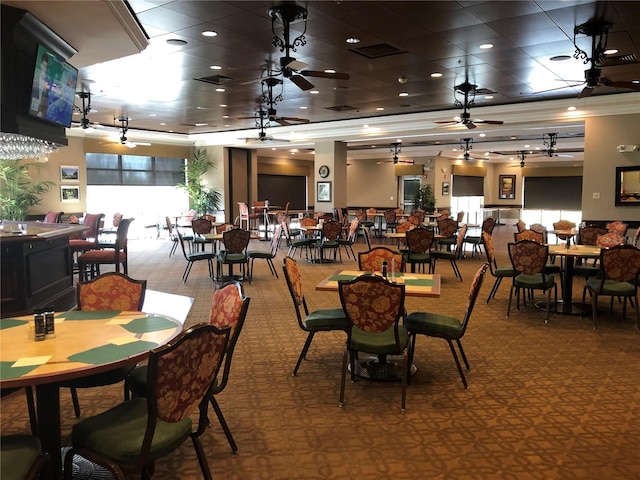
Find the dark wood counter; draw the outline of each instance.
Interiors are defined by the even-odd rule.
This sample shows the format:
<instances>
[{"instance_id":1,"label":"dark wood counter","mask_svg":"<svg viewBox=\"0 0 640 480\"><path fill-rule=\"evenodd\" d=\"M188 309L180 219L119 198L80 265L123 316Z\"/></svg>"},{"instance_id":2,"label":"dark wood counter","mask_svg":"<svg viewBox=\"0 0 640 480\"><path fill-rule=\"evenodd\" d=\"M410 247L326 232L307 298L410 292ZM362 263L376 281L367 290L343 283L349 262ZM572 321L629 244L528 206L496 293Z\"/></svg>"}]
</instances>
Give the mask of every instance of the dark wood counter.
<instances>
[{"instance_id":1,"label":"dark wood counter","mask_svg":"<svg viewBox=\"0 0 640 480\"><path fill-rule=\"evenodd\" d=\"M19 222L27 225L26 232L19 232L18 223L4 221L0 235L0 317L4 317L29 314L36 308L50 306L59 311L69 309L75 305L75 290L73 286L73 274L69 244L69 236L88 229L82 225L60 224L48 224L33 222Z\"/></svg>"}]
</instances>

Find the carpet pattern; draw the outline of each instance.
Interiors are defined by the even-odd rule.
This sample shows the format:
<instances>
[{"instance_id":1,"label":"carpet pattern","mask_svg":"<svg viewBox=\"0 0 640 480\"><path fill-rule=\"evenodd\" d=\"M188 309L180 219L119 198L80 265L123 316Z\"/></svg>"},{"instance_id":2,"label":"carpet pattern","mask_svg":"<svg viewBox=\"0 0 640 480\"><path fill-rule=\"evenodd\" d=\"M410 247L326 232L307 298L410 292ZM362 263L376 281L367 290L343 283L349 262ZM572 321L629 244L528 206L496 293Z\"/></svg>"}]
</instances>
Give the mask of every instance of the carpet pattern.
<instances>
[{"instance_id":1,"label":"carpet pattern","mask_svg":"<svg viewBox=\"0 0 640 480\"><path fill-rule=\"evenodd\" d=\"M494 301L485 303L494 278L487 276L463 342L472 370L466 374L470 389L464 390L446 341L418 337L414 363L418 369L407 392L407 414L400 414L401 384L364 381L347 382L343 409L338 402L344 334L318 333L296 377L290 375L307 334L299 330L281 268L284 248L275 260L280 279L273 278L265 262L256 262L253 282L243 282L245 293L252 298L245 326L237 345L229 385L217 398L240 449L234 456L211 411L212 424L202 438L214 478L223 479L441 479L640 479L640 406L640 334L635 330L632 308L623 321L619 304L609 316L607 299L602 302L597 331L592 330L590 317L552 315L546 326L543 312L529 305L506 316L510 279L504 281ZM186 284L180 278L187 261L181 256L168 257L171 242L161 240L131 241L129 273L133 278L146 278L151 289L196 297L186 325L207 320L214 286L204 265L195 264ZM457 262L465 281L457 281L448 261L437 264L443 279L440 299L407 297L407 311L426 310L462 316L472 276L485 260L469 256ZM156 480L201 478L193 446L187 441L179 450L156 463ZM300 262L306 296L311 308L340 307L337 293L314 291L315 284L341 266ZM83 416L91 416L123 400L121 384L108 387L78 390ZM19 392L1 400L2 433L29 432L24 394ZM513 238L513 226L498 226L494 231L498 264L508 265L506 243ZM63 443L68 442L75 419L68 391L61 391ZM579 300L584 280L575 278L574 297ZM93 480L101 477L80 473L75 478ZM251 247L268 249L267 242L255 242ZM344 265L352 267L355 262L344 260Z\"/></svg>"}]
</instances>

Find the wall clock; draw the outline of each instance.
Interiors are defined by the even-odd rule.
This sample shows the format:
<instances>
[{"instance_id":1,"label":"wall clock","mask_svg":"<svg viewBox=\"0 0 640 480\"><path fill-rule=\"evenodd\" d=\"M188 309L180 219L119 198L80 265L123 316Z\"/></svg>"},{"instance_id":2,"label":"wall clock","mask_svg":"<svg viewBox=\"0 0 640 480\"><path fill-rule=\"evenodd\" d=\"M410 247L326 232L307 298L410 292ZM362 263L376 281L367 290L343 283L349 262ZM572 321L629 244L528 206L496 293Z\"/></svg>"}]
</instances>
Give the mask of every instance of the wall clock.
<instances>
[{"instance_id":1,"label":"wall clock","mask_svg":"<svg viewBox=\"0 0 640 480\"><path fill-rule=\"evenodd\" d=\"M328 166L324 165L321 165L319 169L319 174L321 178L325 178L329 176L330 170Z\"/></svg>"}]
</instances>

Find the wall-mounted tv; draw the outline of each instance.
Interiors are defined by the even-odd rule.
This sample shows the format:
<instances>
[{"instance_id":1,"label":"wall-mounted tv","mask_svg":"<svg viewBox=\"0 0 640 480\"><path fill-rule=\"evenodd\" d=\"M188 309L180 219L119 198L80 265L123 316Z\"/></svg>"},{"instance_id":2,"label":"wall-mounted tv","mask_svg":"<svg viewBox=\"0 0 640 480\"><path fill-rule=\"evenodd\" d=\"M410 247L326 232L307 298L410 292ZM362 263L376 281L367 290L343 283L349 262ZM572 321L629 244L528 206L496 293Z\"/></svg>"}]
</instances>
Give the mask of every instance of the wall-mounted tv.
<instances>
[{"instance_id":1,"label":"wall-mounted tv","mask_svg":"<svg viewBox=\"0 0 640 480\"><path fill-rule=\"evenodd\" d=\"M78 73L77 69L56 55L43 45L38 45L35 62L29 110L29 114L46 121L66 127L70 127L73 111Z\"/></svg>"}]
</instances>

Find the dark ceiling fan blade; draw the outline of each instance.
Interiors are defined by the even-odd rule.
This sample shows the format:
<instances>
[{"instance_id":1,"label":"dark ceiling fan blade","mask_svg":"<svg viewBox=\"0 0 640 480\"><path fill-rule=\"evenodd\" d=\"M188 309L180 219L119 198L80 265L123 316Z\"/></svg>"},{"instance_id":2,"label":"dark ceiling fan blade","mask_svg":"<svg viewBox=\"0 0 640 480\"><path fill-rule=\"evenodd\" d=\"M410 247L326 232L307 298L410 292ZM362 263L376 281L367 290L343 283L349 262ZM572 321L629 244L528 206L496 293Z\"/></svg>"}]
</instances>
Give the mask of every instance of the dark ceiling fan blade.
<instances>
[{"instance_id":1,"label":"dark ceiling fan blade","mask_svg":"<svg viewBox=\"0 0 640 480\"><path fill-rule=\"evenodd\" d=\"M285 118L281 117L274 117L269 119L272 121L274 121L279 124L283 126L290 126L291 124Z\"/></svg>"},{"instance_id":2,"label":"dark ceiling fan blade","mask_svg":"<svg viewBox=\"0 0 640 480\"><path fill-rule=\"evenodd\" d=\"M640 84L638 83L634 83L630 81L611 81L607 79L603 79L603 84L607 86L619 88L631 89L636 90L640 90Z\"/></svg>"},{"instance_id":3,"label":"dark ceiling fan blade","mask_svg":"<svg viewBox=\"0 0 640 480\"><path fill-rule=\"evenodd\" d=\"M445 124L443 125L450 124L454 124L461 123L458 121L453 120L449 121L436 121L433 123L440 124Z\"/></svg>"},{"instance_id":4,"label":"dark ceiling fan blade","mask_svg":"<svg viewBox=\"0 0 640 480\"><path fill-rule=\"evenodd\" d=\"M501 125L505 123L503 121L485 120L473 120L474 123L479 123L497 125Z\"/></svg>"},{"instance_id":5,"label":"dark ceiling fan blade","mask_svg":"<svg viewBox=\"0 0 640 480\"><path fill-rule=\"evenodd\" d=\"M342 80L350 80L350 75L346 73L338 73L340 72L330 73L322 71L307 70L303 70L299 72L301 75L313 77L324 78L330 78Z\"/></svg>"},{"instance_id":6,"label":"dark ceiling fan blade","mask_svg":"<svg viewBox=\"0 0 640 480\"><path fill-rule=\"evenodd\" d=\"M545 93L556 91L568 88L572 88L577 87L586 83L585 81L573 80L567 80L565 81L572 82L576 82L575 84L563 86L545 90L532 92L532 94L536 94Z\"/></svg>"},{"instance_id":7,"label":"dark ceiling fan blade","mask_svg":"<svg viewBox=\"0 0 640 480\"><path fill-rule=\"evenodd\" d=\"M289 122L305 123L309 123L310 121L309 119L293 117L281 117L279 116L274 118L275 121L283 120Z\"/></svg>"},{"instance_id":8,"label":"dark ceiling fan blade","mask_svg":"<svg viewBox=\"0 0 640 480\"><path fill-rule=\"evenodd\" d=\"M314 85L300 75L292 75L290 78L291 81L302 90L305 91L309 90L314 88Z\"/></svg>"},{"instance_id":9,"label":"dark ceiling fan blade","mask_svg":"<svg viewBox=\"0 0 640 480\"><path fill-rule=\"evenodd\" d=\"M595 87L592 87L586 86L581 92L578 97L579 99L581 98L585 98L590 96L594 93Z\"/></svg>"},{"instance_id":10,"label":"dark ceiling fan blade","mask_svg":"<svg viewBox=\"0 0 640 480\"><path fill-rule=\"evenodd\" d=\"M477 128L477 127L473 121L470 121L465 124L464 125L469 129L473 129Z\"/></svg>"}]
</instances>

